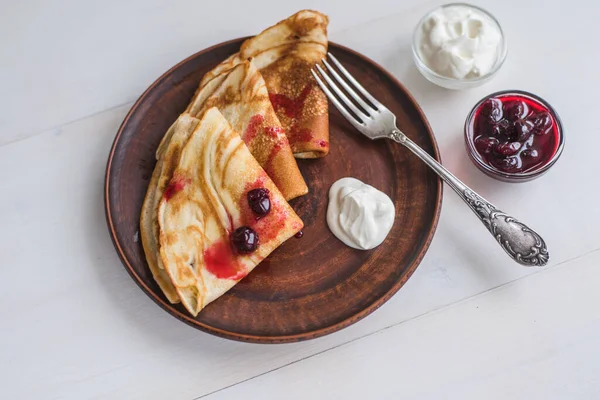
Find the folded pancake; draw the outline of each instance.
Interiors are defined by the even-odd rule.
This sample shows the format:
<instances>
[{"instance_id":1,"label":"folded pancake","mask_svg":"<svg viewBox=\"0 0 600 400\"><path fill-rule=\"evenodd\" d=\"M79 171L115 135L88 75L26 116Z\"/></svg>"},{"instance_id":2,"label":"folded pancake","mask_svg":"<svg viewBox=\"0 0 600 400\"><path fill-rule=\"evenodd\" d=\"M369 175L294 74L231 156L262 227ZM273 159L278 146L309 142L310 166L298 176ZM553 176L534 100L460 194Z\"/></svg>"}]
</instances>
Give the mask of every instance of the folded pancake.
<instances>
[{"instance_id":1,"label":"folded pancake","mask_svg":"<svg viewBox=\"0 0 600 400\"><path fill-rule=\"evenodd\" d=\"M182 114L169 129L163 139L163 153L157 152L157 161L144 200L140 217L140 233L143 246L149 268L155 280L167 298L172 303L179 303L179 297L159 257L159 228L157 218L158 205L171 178L182 148L197 125L199 120L187 114Z\"/></svg>"},{"instance_id":2,"label":"folded pancake","mask_svg":"<svg viewBox=\"0 0 600 400\"><path fill-rule=\"evenodd\" d=\"M219 64L214 68L206 73L203 77L199 84L199 88L201 88L218 75L231 69L237 65L245 59L240 57L240 52L233 54Z\"/></svg>"},{"instance_id":3,"label":"folded pancake","mask_svg":"<svg viewBox=\"0 0 600 400\"><path fill-rule=\"evenodd\" d=\"M279 189L286 200L306 194L308 189L298 167L285 132L273 109L265 83L259 71L250 61L243 61L232 68L216 76L197 91L186 111L193 116L201 115L209 108L216 106L236 132L240 133L251 153Z\"/></svg>"},{"instance_id":4,"label":"folded pancake","mask_svg":"<svg viewBox=\"0 0 600 400\"><path fill-rule=\"evenodd\" d=\"M182 150L172 177L160 201L158 211L160 258L185 308L194 316L208 304L223 294L232 287L275 249L302 228L302 222L252 155L240 137L233 129L217 108L213 107L206 111ZM231 233L242 227L250 227L258 236L259 246L252 253L240 253L230 241ZM262 187L269 191L271 206L269 214L258 219L249 206L247 198L248 191Z\"/></svg>"},{"instance_id":5,"label":"folded pancake","mask_svg":"<svg viewBox=\"0 0 600 400\"><path fill-rule=\"evenodd\" d=\"M237 63L252 57L266 83L274 109L286 132L293 152L296 158L316 158L325 156L329 150L328 104L326 96L318 86L309 70L324 58L327 52L328 44L327 33L328 17L316 11L303 10L282 21L243 43L239 52L231 56L205 75L200 86L204 86L214 77L231 68Z\"/></svg>"}]
</instances>

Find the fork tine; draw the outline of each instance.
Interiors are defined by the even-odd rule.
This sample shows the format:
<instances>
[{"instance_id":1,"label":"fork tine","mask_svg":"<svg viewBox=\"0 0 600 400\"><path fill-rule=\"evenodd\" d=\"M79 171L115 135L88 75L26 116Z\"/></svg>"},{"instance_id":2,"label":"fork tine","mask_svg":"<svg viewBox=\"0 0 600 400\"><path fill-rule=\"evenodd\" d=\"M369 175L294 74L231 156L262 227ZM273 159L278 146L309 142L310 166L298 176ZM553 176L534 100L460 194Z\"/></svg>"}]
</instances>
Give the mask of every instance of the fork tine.
<instances>
[{"instance_id":1,"label":"fork tine","mask_svg":"<svg viewBox=\"0 0 600 400\"><path fill-rule=\"evenodd\" d=\"M325 80L333 92L341 99L345 106L355 113L363 122L366 120L373 119L353 104L352 102L333 80L329 76L322 68L319 64L314 65L321 75Z\"/></svg>"},{"instance_id":2,"label":"fork tine","mask_svg":"<svg viewBox=\"0 0 600 400\"><path fill-rule=\"evenodd\" d=\"M364 128L365 126L364 122L359 121L351 114L348 111L341 103L332 93L327 86L313 69L311 69L311 72L320 87L325 93L329 99L335 106L342 115L355 127L360 130L360 128Z\"/></svg>"},{"instance_id":3,"label":"fork tine","mask_svg":"<svg viewBox=\"0 0 600 400\"><path fill-rule=\"evenodd\" d=\"M354 89L349 86L346 82L337 72L327 61L326 59L321 60L327 69L327 70L333 77L345 90L367 113L372 114L370 113L378 111L372 106L368 104L358 95Z\"/></svg>"},{"instance_id":4,"label":"fork tine","mask_svg":"<svg viewBox=\"0 0 600 400\"><path fill-rule=\"evenodd\" d=\"M347 79L351 83L352 83L357 90L378 109L385 108L382 103L377 100L360 84L358 82L342 65L332 54L328 52L327 54L332 61L335 65L342 73Z\"/></svg>"}]
</instances>

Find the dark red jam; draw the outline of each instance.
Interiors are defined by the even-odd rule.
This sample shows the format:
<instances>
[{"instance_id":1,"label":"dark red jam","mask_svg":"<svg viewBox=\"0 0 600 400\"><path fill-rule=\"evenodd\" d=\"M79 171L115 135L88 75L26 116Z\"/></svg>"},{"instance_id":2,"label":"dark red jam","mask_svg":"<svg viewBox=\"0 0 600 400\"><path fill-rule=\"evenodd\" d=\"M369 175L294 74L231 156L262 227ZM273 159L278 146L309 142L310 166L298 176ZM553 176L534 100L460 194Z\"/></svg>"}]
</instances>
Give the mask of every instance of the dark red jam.
<instances>
[{"instance_id":1,"label":"dark red jam","mask_svg":"<svg viewBox=\"0 0 600 400\"><path fill-rule=\"evenodd\" d=\"M218 240L207 249L204 252L204 259L207 270L219 279L225 279L238 280L244 277L247 273L246 269L242 263L240 263L233 251L231 245L225 240Z\"/></svg>"},{"instance_id":2,"label":"dark red jam","mask_svg":"<svg viewBox=\"0 0 600 400\"><path fill-rule=\"evenodd\" d=\"M559 141L559 127L550 110L543 104L529 97L513 94L505 94L488 99L479 106L475 113L472 125L474 147L485 163L502 172L509 173L520 173L532 171L550 161L558 149Z\"/></svg>"},{"instance_id":3,"label":"dark red jam","mask_svg":"<svg viewBox=\"0 0 600 400\"><path fill-rule=\"evenodd\" d=\"M269 196L270 193L268 189L264 188L257 188L251 190L247 192L247 197L248 203L253 212L260 218L266 216L270 212L271 208L271 204Z\"/></svg>"},{"instance_id":4,"label":"dark red jam","mask_svg":"<svg viewBox=\"0 0 600 400\"><path fill-rule=\"evenodd\" d=\"M191 181L191 180L181 176L174 176L171 180L168 186L166 187L163 195L165 200L168 201L177 193L184 189Z\"/></svg>"},{"instance_id":5,"label":"dark red jam","mask_svg":"<svg viewBox=\"0 0 600 400\"><path fill-rule=\"evenodd\" d=\"M233 244L239 253L245 254L254 252L257 248L259 243L259 238L257 233L251 227L243 226L236 229L231 235L231 240Z\"/></svg>"}]
</instances>

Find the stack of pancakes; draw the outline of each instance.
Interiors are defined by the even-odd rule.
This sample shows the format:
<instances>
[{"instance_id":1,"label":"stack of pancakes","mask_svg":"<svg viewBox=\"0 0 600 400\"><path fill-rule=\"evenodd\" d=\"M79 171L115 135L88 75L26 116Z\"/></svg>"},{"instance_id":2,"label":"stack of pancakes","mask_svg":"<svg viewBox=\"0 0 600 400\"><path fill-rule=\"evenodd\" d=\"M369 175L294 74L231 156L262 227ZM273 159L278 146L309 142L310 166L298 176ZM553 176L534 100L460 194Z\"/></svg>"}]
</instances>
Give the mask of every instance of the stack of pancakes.
<instances>
[{"instance_id":1,"label":"stack of pancakes","mask_svg":"<svg viewBox=\"0 0 600 400\"><path fill-rule=\"evenodd\" d=\"M225 293L281 244L301 229L303 223L286 201L307 193L308 189L294 158L316 158L325 156L329 149L328 112L327 100L309 71L327 52L327 16L314 11L303 10L243 43L239 52L231 56L205 75L187 109L167 131L156 152L157 163L148 188L141 213L142 242L150 270L167 299L173 303L181 302L194 317L209 303ZM251 228L259 236L259 245L253 253L239 253L230 242L231 233L242 226ZM266 216L257 219L249 209L247 197L250 190L265 188L270 196L271 210Z\"/></svg>"}]
</instances>

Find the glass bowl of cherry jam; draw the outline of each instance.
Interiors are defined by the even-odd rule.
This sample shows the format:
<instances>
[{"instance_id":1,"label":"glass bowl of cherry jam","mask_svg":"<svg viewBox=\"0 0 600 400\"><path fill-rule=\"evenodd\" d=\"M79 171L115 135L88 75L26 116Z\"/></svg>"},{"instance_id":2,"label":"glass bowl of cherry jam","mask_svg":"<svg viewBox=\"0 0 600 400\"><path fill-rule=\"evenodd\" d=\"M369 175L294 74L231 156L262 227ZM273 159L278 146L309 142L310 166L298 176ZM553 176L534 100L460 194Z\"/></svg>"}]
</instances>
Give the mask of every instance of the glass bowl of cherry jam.
<instances>
[{"instance_id":1,"label":"glass bowl of cherry jam","mask_svg":"<svg viewBox=\"0 0 600 400\"><path fill-rule=\"evenodd\" d=\"M511 90L493 93L478 102L468 116L465 125L465 138L467 151L471 159L478 168L491 177L508 182L520 182L532 180L544 174L559 158L564 146L564 134L561 121L554 109L540 97L524 91Z\"/></svg>"}]
</instances>

